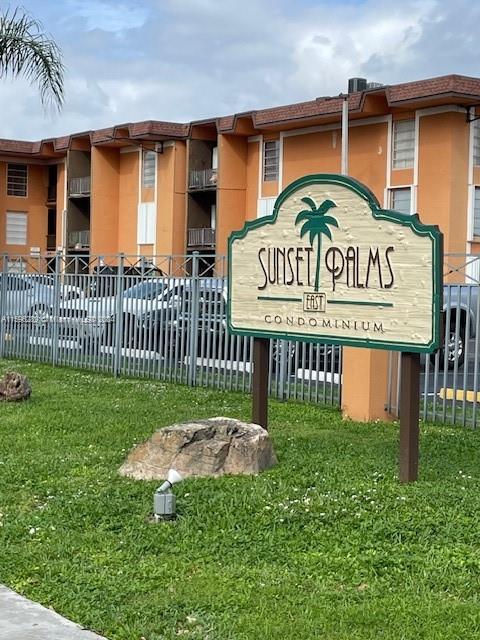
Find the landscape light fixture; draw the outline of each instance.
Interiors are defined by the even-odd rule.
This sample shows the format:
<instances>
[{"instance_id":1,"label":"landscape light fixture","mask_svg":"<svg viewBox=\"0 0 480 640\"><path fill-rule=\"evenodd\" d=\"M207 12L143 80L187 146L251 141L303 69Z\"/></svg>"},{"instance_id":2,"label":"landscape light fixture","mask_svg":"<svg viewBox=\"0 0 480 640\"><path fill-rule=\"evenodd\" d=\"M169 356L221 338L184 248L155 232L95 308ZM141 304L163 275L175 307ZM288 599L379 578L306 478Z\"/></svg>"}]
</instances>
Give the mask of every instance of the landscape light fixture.
<instances>
[{"instance_id":1,"label":"landscape light fixture","mask_svg":"<svg viewBox=\"0 0 480 640\"><path fill-rule=\"evenodd\" d=\"M174 469L170 469L167 475L167 479L163 483L154 493L154 506L153 510L155 520L170 520L176 518L176 499L171 490L173 485L182 481L184 477Z\"/></svg>"}]
</instances>

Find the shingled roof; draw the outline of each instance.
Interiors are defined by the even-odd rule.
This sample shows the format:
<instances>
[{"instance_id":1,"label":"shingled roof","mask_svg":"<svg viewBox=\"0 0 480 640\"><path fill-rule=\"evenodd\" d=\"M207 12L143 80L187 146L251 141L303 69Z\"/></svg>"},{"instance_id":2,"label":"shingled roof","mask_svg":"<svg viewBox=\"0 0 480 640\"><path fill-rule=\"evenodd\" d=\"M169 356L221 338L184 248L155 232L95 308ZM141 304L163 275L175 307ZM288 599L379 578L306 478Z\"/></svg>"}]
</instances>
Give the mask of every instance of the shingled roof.
<instances>
[{"instance_id":1,"label":"shingled roof","mask_svg":"<svg viewBox=\"0 0 480 640\"><path fill-rule=\"evenodd\" d=\"M41 157L47 144L52 145L55 152L62 153L69 148L74 138L88 137L93 145L121 139L160 141L170 139L185 139L189 137L193 125L214 125L220 133L234 132L238 118L250 118L254 128L260 130L270 127L325 118L341 117L344 95L339 96L318 98L313 100L225 116L208 120L194 121L190 123L178 123L152 120L126 124L34 142L0 139L0 153L15 155L36 155ZM480 78L457 75L449 75L394 85L387 85L350 94L348 98L349 112L361 114L367 95L384 95L387 103L391 107L404 105L409 102L413 108L416 102L423 104L430 99L436 100L437 104L439 99L452 100L465 107L480 102Z\"/></svg>"},{"instance_id":2,"label":"shingled roof","mask_svg":"<svg viewBox=\"0 0 480 640\"><path fill-rule=\"evenodd\" d=\"M471 98L480 98L480 79L471 77L456 75L449 75L429 79L389 86L385 88L389 105L392 104L424 98L435 97L444 95L448 95Z\"/></svg>"}]
</instances>

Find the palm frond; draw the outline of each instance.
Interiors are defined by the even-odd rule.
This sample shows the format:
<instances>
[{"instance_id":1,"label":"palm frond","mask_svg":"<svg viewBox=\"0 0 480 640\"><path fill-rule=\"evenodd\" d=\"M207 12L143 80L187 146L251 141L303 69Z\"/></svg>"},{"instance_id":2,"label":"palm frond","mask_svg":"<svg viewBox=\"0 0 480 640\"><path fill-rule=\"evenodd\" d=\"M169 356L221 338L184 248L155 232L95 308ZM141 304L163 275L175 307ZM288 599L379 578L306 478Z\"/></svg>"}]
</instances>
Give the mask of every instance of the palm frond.
<instances>
[{"instance_id":1,"label":"palm frond","mask_svg":"<svg viewBox=\"0 0 480 640\"><path fill-rule=\"evenodd\" d=\"M318 221L312 218L306 222L301 228L300 237L302 237L307 233L310 231L318 232Z\"/></svg>"},{"instance_id":2,"label":"palm frond","mask_svg":"<svg viewBox=\"0 0 480 640\"><path fill-rule=\"evenodd\" d=\"M336 207L336 203L329 199L326 200L320 205L317 210L319 214L323 214L331 208Z\"/></svg>"},{"instance_id":3,"label":"palm frond","mask_svg":"<svg viewBox=\"0 0 480 640\"><path fill-rule=\"evenodd\" d=\"M24 75L30 83L38 86L42 103L46 107L53 104L60 109L64 101L63 79L65 70L61 57L61 51L57 44L44 33L42 23L17 9L12 12L7 11L0 15L0 77Z\"/></svg>"},{"instance_id":4,"label":"palm frond","mask_svg":"<svg viewBox=\"0 0 480 640\"><path fill-rule=\"evenodd\" d=\"M323 214L322 219L323 223L327 225L329 224L338 228L338 223L337 219L332 216L327 215Z\"/></svg>"},{"instance_id":5,"label":"palm frond","mask_svg":"<svg viewBox=\"0 0 480 640\"><path fill-rule=\"evenodd\" d=\"M300 211L295 220L295 225L304 220L307 220L311 218L314 213L315 212L307 210L304 210Z\"/></svg>"},{"instance_id":6,"label":"palm frond","mask_svg":"<svg viewBox=\"0 0 480 640\"><path fill-rule=\"evenodd\" d=\"M332 235L331 231L329 227L325 225L325 226L326 227L322 228L321 233L322 233L327 236L331 241L332 239Z\"/></svg>"},{"instance_id":7,"label":"palm frond","mask_svg":"<svg viewBox=\"0 0 480 640\"><path fill-rule=\"evenodd\" d=\"M309 206L310 206L312 210L315 210L317 208L316 205L315 201L311 198L307 196L304 197L300 200Z\"/></svg>"}]
</instances>

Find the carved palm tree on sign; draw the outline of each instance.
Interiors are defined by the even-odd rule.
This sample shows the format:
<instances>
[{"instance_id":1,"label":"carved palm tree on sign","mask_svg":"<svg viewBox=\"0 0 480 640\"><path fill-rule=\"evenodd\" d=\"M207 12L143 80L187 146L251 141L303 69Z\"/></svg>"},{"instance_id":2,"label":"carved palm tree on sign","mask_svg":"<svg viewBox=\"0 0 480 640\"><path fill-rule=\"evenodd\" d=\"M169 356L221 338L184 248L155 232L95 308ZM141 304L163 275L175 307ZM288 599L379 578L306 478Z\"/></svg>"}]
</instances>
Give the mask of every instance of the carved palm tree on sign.
<instances>
[{"instance_id":1,"label":"carved palm tree on sign","mask_svg":"<svg viewBox=\"0 0 480 640\"><path fill-rule=\"evenodd\" d=\"M326 236L332 241L332 234L329 226L334 226L338 228L338 220L332 216L325 214L332 208L337 206L332 200L328 199L323 201L321 205L317 207L315 201L311 198L307 196L300 199L309 206L310 210L307 209L300 211L295 220L296 225L305 220L306 222L302 225L300 236L302 237L308 233L311 246L313 247L314 241L317 240L317 257L315 283L314 291L318 293L320 282L320 267L321 251L322 235Z\"/></svg>"}]
</instances>

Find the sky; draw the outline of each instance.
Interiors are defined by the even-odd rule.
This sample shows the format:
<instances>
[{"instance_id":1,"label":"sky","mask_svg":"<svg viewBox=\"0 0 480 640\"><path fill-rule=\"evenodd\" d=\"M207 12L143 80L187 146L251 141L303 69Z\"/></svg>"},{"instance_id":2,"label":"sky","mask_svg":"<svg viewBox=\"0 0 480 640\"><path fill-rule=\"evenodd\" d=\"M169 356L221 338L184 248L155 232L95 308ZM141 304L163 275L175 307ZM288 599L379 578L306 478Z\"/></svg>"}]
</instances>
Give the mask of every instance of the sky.
<instances>
[{"instance_id":1,"label":"sky","mask_svg":"<svg viewBox=\"0 0 480 640\"><path fill-rule=\"evenodd\" d=\"M480 51L476 37L480 20L480 3L463 0L274 0L21 0L20 5L43 23L44 28L62 49L65 68L65 105L61 112L45 111L40 102L38 90L23 79L0 79L0 138L35 140L148 119L185 122L339 94L347 90L348 78L358 76L387 85L452 73L480 76ZM0 1L0 10L15 7L15 1Z\"/></svg>"}]
</instances>

